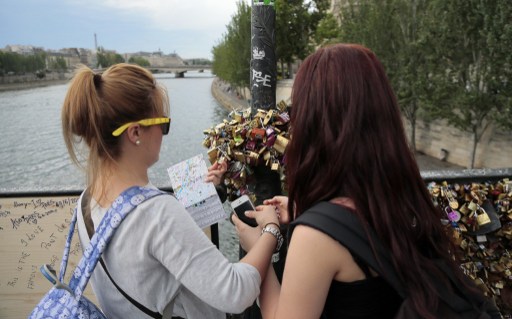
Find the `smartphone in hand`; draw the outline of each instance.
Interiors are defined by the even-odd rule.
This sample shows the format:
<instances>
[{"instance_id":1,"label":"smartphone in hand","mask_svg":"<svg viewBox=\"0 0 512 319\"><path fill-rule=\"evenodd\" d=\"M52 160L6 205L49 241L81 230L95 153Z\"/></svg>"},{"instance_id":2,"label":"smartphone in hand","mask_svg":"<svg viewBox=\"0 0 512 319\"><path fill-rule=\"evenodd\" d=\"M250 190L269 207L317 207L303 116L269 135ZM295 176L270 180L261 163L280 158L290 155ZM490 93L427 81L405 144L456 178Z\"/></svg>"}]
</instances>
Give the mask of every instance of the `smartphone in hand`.
<instances>
[{"instance_id":1,"label":"smartphone in hand","mask_svg":"<svg viewBox=\"0 0 512 319\"><path fill-rule=\"evenodd\" d=\"M234 211L237 215L239 219L243 221L245 223L253 227L257 227L257 223L254 218L250 218L245 215L245 211L251 210L255 210L255 208L249 197L247 195L243 195L232 202L231 201L231 206Z\"/></svg>"}]
</instances>

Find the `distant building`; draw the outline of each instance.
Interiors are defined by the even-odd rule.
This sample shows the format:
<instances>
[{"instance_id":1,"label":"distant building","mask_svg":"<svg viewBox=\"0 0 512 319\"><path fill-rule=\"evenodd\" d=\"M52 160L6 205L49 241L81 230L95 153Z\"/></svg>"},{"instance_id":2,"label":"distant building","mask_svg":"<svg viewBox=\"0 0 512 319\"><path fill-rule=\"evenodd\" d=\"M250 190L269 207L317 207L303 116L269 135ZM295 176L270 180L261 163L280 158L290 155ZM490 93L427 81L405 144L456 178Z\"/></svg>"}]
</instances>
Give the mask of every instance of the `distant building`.
<instances>
[{"instance_id":1,"label":"distant building","mask_svg":"<svg viewBox=\"0 0 512 319\"><path fill-rule=\"evenodd\" d=\"M6 52L10 52L25 55L29 55L34 54L37 52L45 51L42 47L36 47L29 45L7 45L4 50Z\"/></svg>"},{"instance_id":2,"label":"distant building","mask_svg":"<svg viewBox=\"0 0 512 319\"><path fill-rule=\"evenodd\" d=\"M53 65L51 62L59 58L63 58L66 62L67 67L71 69L75 68L78 64L83 64L93 68L97 68L97 51L83 48L65 48L57 50L45 50L41 47L36 47L29 45L7 45L4 49L0 49L1 51L27 55L35 54L39 52L43 52L46 53L46 62L47 66ZM132 57L141 57L145 59L150 63L150 67L171 67L187 65L187 63L176 53L165 54L161 51L151 52L147 52L139 51L141 52L121 54L126 62ZM101 52L106 53L117 54L116 50L106 50L101 47Z\"/></svg>"},{"instance_id":3,"label":"distant building","mask_svg":"<svg viewBox=\"0 0 512 319\"><path fill-rule=\"evenodd\" d=\"M165 55L162 51L150 52L144 52L140 51L135 53L128 53L124 56L127 62L131 57L140 57L145 59L149 62L151 67L166 67L179 66L186 65L184 61L178 54L174 53L169 54Z\"/></svg>"}]
</instances>

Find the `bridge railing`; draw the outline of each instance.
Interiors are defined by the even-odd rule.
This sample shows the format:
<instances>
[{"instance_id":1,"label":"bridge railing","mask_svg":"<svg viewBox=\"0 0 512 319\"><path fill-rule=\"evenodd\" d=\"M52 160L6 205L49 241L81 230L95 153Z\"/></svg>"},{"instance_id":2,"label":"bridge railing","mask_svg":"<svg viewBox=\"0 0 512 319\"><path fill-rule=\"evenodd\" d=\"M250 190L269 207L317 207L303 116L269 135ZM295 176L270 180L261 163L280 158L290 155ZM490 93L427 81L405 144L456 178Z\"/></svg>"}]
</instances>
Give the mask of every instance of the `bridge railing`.
<instances>
[{"instance_id":1,"label":"bridge railing","mask_svg":"<svg viewBox=\"0 0 512 319\"><path fill-rule=\"evenodd\" d=\"M512 168L498 169L446 170L422 171L421 174L435 202L443 209L450 206L450 196L446 195L451 193L459 205L453 209L459 213L460 221L450 222L447 214L446 220L442 221L453 234L452 239L460 251L456 252L462 257L461 268L479 285L486 294L494 298L504 314L512 314L512 257L510 253L512 234ZM2 255L0 262L0 315L12 318L25 317L49 287L49 283L39 274L39 265L51 262L58 269L71 215L82 189L72 190L36 190L32 191L4 190L0 192L0 251ZM464 212L471 201L475 202L474 196L478 198L478 204L489 217L490 223L478 225L474 211ZM69 268L73 269L81 255L81 250L75 238ZM210 228L205 230L215 244L219 247L218 225L214 225ZM90 287L86 295L94 299ZM172 192L172 188L161 188L165 191Z\"/></svg>"}]
</instances>

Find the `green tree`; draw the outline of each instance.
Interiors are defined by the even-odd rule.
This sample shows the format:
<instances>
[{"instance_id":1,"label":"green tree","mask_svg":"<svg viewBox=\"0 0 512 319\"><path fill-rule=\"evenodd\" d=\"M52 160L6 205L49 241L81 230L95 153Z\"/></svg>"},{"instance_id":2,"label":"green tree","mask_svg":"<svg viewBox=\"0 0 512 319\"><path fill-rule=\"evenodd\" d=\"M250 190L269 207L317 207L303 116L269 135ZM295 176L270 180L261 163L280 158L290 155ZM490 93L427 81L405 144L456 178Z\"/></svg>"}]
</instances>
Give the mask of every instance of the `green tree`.
<instances>
[{"instance_id":1,"label":"green tree","mask_svg":"<svg viewBox=\"0 0 512 319\"><path fill-rule=\"evenodd\" d=\"M340 41L341 33L340 25L335 17L332 13L327 13L323 19L319 21L317 28L314 35L315 43L320 46L326 45L338 42Z\"/></svg>"},{"instance_id":2,"label":"green tree","mask_svg":"<svg viewBox=\"0 0 512 319\"><path fill-rule=\"evenodd\" d=\"M429 34L429 30L426 22L430 16L428 9L428 0L395 0L392 11L396 12L396 20L393 18L393 23L397 23L396 28L392 29L398 32L396 36L396 50L394 51L396 63L392 64L391 60L393 56L387 56L387 63L397 69L393 73L393 77L392 82L396 91L397 97L403 114L409 123L411 128L409 141L410 140L411 148L416 152L416 123L418 118L428 107L433 94L433 87L431 84L434 79L431 74L433 52L430 48L430 43L424 41L425 36Z\"/></svg>"},{"instance_id":3,"label":"green tree","mask_svg":"<svg viewBox=\"0 0 512 319\"><path fill-rule=\"evenodd\" d=\"M101 46L98 50L97 55L97 67L107 68L115 64L125 62L124 58L119 54L112 52L106 52Z\"/></svg>"},{"instance_id":4,"label":"green tree","mask_svg":"<svg viewBox=\"0 0 512 319\"><path fill-rule=\"evenodd\" d=\"M54 70L63 71L67 69L67 64L64 58L62 57L55 57L57 58L50 59L48 65L49 63L48 67L52 70Z\"/></svg>"},{"instance_id":5,"label":"green tree","mask_svg":"<svg viewBox=\"0 0 512 319\"><path fill-rule=\"evenodd\" d=\"M146 59L142 57L134 56L133 56L129 58L128 63L136 64L143 67L148 67L150 66L150 62Z\"/></svg>"},{"instance_id":6,"label":"green tree","mask_svg":"<svg viewBox=\"0 0 512 319\"><path fill-rule=\"evenodd\" d=\"M433 51L425 38L429 33L428 24L430 14L427 0L387 0L381 1L364 0L360 1L349 1L349 4L342 13L341 22L342 27L341 38L343 42L350 42L361 43L375 52L383 64L394 89L403 114L411 128L409 138L412 150L416 151L416 122L419 117L425 117L426 111L431 104L432 96L434 94L432 82L434 78L431 72Z\"/></svg>"},{"instance_id":7,"label":"green tree","mask_svg":"<svg viewBox=\"0 0 512 319\"><path fill-rule=\"evenodd\" d=\"M276 20L275 28L276 42L276 55L279 62L283 78L287 77L291 78L291 64L298 59L303 59L312 51L309 45L310 19L308 9L309 5L305 4L303 0L278 0L275 2ZM288 76L284 73L284 65L287 64Z\"/></svg>"},{"instance_id":8,"label":"green tree","mask_svg":"<svg viewBox=\"0 0 512 319\"><path fill-rule=\"evenodd\" d=\"M251 55L250 51L251 47L251 8L243 1L237 2L237 11L227 26L227 32L223 37L219 44L212 49L213 56L212 69L213 73L236 88L241 95L245 95L242 89L250 86L250 63Z\"/></svg>"},{"instance_id":9,"label":"green tree","mask_svg":"<svg viewBox=\"0 0 512 319\"><path fill-rule=\"evenodd\" d=\"M493 123L506 127L511 127L510 114L512 92L511 87L511 63L510 50L512 42L512 11L508 0L485 1L473 0L456 0L450 1L432 0L435 20L431 27L431 44L436 48L437 62L445 66L442 70L437 69L438 77L443 79L444 89L439 94L443 99L437 98L440 108L433 108L436 116L446 118L450 124L473 135L472 150L469 161L470 168L474 168L476 150L482 136ZM450 90L447 95L445 90Z\"/></svg>"},{"instance_id":10,"label":"green tree","mask_svg":"<svg viewBox=\"0 0 512 319\"><path fill-rule=\"evenodd\" d=\"M21 55L17 53L9 52L0 52L0 64L2 73L6 74L11 73L20 74L29 73L44 72L46 65L46 52L36 52L35 54L25 55Z\"/></svg>"}]
</instances>

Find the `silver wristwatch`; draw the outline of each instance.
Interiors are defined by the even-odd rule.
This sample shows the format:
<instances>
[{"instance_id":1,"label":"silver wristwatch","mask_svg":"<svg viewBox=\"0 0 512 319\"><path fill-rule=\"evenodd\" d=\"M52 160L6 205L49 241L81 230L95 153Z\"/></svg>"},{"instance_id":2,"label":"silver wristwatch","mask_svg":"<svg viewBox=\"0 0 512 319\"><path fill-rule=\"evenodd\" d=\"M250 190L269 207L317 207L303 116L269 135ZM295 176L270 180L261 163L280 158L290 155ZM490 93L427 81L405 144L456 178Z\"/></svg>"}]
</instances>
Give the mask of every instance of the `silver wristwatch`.
<instances>
[{"instance_id":1,"label":"silver wristwatch","mask_svg":"<svg viewBox=\"0 0 512 319\"><path fill-rule=\"evenodd\" d=\"M277 240L277 245L275 251L276 252L278 252L280 249L282 245L284 240L282 235L279 229L270 225L266 225L262 230L261 234L267 232L273 235Z\"/></svg>"}]
</instances>

